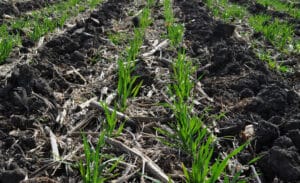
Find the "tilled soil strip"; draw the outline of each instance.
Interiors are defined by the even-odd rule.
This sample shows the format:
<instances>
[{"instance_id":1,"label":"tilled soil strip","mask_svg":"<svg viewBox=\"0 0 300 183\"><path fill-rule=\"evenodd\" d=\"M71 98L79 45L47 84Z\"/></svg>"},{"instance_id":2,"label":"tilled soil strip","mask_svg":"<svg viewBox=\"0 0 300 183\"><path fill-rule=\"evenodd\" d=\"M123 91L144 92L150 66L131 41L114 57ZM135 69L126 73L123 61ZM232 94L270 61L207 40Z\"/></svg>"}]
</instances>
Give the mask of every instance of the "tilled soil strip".
<instances>
[{"instance_id":1,"label":"tilled soil strip","mask_svg":"<svg viewBox=\"0 0 300 183\"><path fill-rule=\"evenodd\" d=\"M72 98L77 94L71 93L79 88L83 89L88 99L97 91L90 91L85 83L88 78L97 75L101 75L101 66L97 67L87 64L86 60L87 56L102 44L108 44L108 42L102 39L104 31L111 28L113 20L117 21L124 16L123 8L131 3L126 0L111 0L106 2L96 11L92 12L89 18L78 22L76 26L62 35L55 37L39 50L40 53L34 58L31 64L21 64L16 66L12 71L11 75L5 81L1 81L0 96L0 114L1 118L0 127L0 163L2 168L0 171L0 182L18 182L28 174L29 178L45 176L54 177L55 180L61 182L68 182L70 181L79 182L80 178L77 171L72 171L68 165L57 166L57 163L52 163L52 156L49 137L45 128L47 125L56 135L66 134L67 130L81 120L85 120L84 116L94 122L99 121L93 110L90 114L83 113L81 117L79 112L77 118L73 119L56 119L58 115L70 106L68 102L76 100L83 100L80 98ZM61 149L63 149L62 156L67 155L78 148L70 137L69 142L62 138L59 142ZM91 90L98 89L99 83L93 83ZM65 161L76 162L72 157ZM71 110L78 110L79 108Z\"/></svg>"},{"instance_id":2,"label":"tilled soil strip","mask_svg":"<svg viewBox=\"0 0 300 183\"><path fill-rule=\"evenodd\" d=\"M1 18L2 19L4 14L9 15L19 16L23 14L24 13L42 8L47 6L50 5L60 2L64 0L33 0L31 1L27 1L15 2L9 1L11 2L0 2L0 23L2 22Z\"/></svg>"},{"instance_id":3,"label":"tilled soil strip","mask_svg":"<svg viewBox=\"0 0 300 183\"><path fill-rule=\"evenodd\" d=\"M258 3L257 4L255 0L244 1L232 0L228 1L237 4L239 4L246 7L249 12L254 15L259 14L263 14L271 16L271 17L280 19L285 21L293 25L294 25L294 30L296 40L297 39L299 39L300 35L300 19L293 17L286 12L282 12L275 10L268 9L268 7L266 7ZM300 12L300 9L299 10Z\"/></svg>"},{"instance_id":4,"label":"tilled soil strip","mask_svg":"<svg viewBox=\"0 0 300 183\"><path fill-rule=\"evenodd\" d=\"M274 17L275 19L276 17L287 21L290 23L294 23L299 24L299 19L296 19L298 18L292 16L286 12L277 11L276 9L271 9L263 5L256 2L256 0L241 1L237 0L229 0L229 2L242 5L246 7L248 11L252 13L253 14L266 14ZM299 10L300 12L300 9Z\"/></svg>"},{"instance_id":5,"label":"tilled soil strip","mask_svg":"<svg viewBox=\"0 0 300 183\"><path fill-rule=\"evenodd\" d=\"M265 182L272 182L276 177L284 181L295 181L300 180L300 156L299 152L300 148L300 100L299 96L293 89L291 84L285 79L268 70L264 63L256 58L255 54L245 44L233 39L227 25L216 21L211 18L203 4L193 0L184 2L175 0L176 4L182 11L182 20L185 24L186 29L185 40L191 47L189 54L196 58L199 58L199 67L210 63L209 68L199 71L198 76L204 75L201 81L204 89L207 94L215 100L215 108L226 113L226 118L218 122L219 133L218 136L234 136L243 141L239 134L244 132L245 127L249 127L254 128L255 136L251 137L252 143L253 151L247 150L239 155L239 161L243 164L245 164L255 157L263 155L262 159L257 164L259 172L262 172L261 179Z\"/></svg>"}]
</instances>

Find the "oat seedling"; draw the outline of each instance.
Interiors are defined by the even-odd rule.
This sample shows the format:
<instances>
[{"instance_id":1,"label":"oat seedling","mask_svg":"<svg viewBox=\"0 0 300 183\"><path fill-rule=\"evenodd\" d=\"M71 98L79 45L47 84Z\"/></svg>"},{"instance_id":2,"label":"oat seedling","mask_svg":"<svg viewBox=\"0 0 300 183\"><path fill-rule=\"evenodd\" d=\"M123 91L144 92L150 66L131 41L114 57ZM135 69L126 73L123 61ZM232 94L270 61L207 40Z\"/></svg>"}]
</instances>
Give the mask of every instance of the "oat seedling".
<instances>
[{"instance_id":1,"label":"oat seedling","mask_svg":"<svg viewBox=\"0 0 300 183\"><path fill-rule=\"evenodd\" d=\"M131 76L132 70L133 72L133 66L132 68L131 63L125 62L125 61L121 59L119 60L118 61L118 84L117 91L119 98L120 103L120 107L121 111L124 111L126 109L127 105L127 101L128 97L133 96L134 98L137 94L142 84L142 82L138 83L140 84L135 85L138 78L138 76Z\"/></svg>"},{"instance_id":2,"label":"oat seedling","mask_svg":"<svg viewBox=\"0 0 300 183\"><path fill-rule=\"evenodd\" d=\"M10 37L6 37L8 38L0 38L0 64L4 62L9 55L12 49L13 49L14 43L13 39Z\"/></svg>"},{"instance_id":3,"label":"oat seedling","mask_svg":"<svg viewBox=\"0 0 300 183\"><path fill-rule=\"evenodd\" d=\"M140 27L138 27L134 28L134 37L130 42L129 48L126 49L126 54L125 59L123 58L118 60L118 84L117 91L119 98L120 105L121 111L125 110L127 106L127 101L128 97L132 96L136 96L138 92L142 85L142 81L138 83L136 83L138 76L131 76L131 75L135 68L135 62L140 50L141 45L142 47L145 31L145 29L151 24L149 4L143 10L140 19Z\"/></svg>"},{"instance_id":4,"label":"oat seedling","mask_svg":"<svg viewBox=\"0 0 300 183\"><path fill-rule=\"evenodd\" d=\"M186 180L187 183L203 182L208 183L216 183L220 177L221 175L225 174L225 169L227 165L229 160L243 150L248 143L246 143L233 150L233 151L222 160L219 158L216 160L211 164L214 147L213 139L210 135L208 138L199 145L200 144L194 144L198 146L197 151L193 152L193 158L192 167L190 171L183 165L183 169ZM238 173L234 176L236 180L237 178L240 173L239 171ZM205 135L201 136L205 138Z\"/></svg>"},{"instance_id":5,"label":"oat seedling","mask_svg":"<svg viewBox=\"0 0 300 183\"><path fill-rule=\"evenodd\" d=\"M291 4L285 3L279 0L271 0L273 1L265 0L257 0L257 3L259 3L267 7L270 7L277 11L285 12L292 16L293 17L297 19L300 18L300 9L296 8L293 7L293 4Z\"/></svg>"},{"instance_id":6,"label":"oat seedling","mask_svg":"<svg viewBox=\"0 0 300 183\"><path fill-rule=\"evenodd\" d=\"M191 93L191 91L194 85L190 78L194 70L190 61L186 60L186 56L185 51L180 51L179 53L178 51L178 56L176 60L173 65L173 76L175 84L171 85L170 88L171 92L176 96L177 96L179 101L185 101L190 97Z\"/></svg>"},{"instance_id":7,"label":"oat seedling","mask_svg":"<svg viewBox=\"0 0 300 183\"><path fill-rule=\"evenodd\" d=\"M121 124L117 130L117 131L114 135L113 133L116 127L117 123L117 114L116 110L112 111L109 110L107 104L103 102L100 102L100 104L103 108L105 113L106 118L106 122L105 131L107 136L110 137L119 135L122 131L124 126L124 123Z\"/></svg>"},{"instance_id":8,"label":"oat seedling","mask_svg":"<svg viewBox=\"0 0 300 183\"><path fill-rule=\"evenodd\" d=\"M257 53L258 58L263 61L267 63L269 67L269 68L277 70L281 72L285 73L289 71L289 68L286 66L281 65L276 62L271 56L269 52L264 52L262 51L261 53Z\"/></svg>"},{"instance_id":9,"label":"oat seedling","mask_svg":"<svg viewBox=\"0 0 300 183\"><path fill-rule=\"evenodd\" d=\"M250 25L258 32L262 32L267 39L274 45L281 49L284 49L287 45L291 43L293 35L293 26L285 22L280 21L279 19L275 18L275 20L271 20L273 18L267 15L256 15L250 17L249 20Z\"/></svg>"},{"instance_id":10,"label":"oat seedling","mask_svg":"<svg viewBox=\"0 0 300 183\"><path fill-rule=\"evenodd\" d=\"M226 21L228 22L232 20L239 19L243 18L244 17L246 13L245 14L246 9L243 7L233 4L226 4L227 6L224 11L224 12L221 13L221 17Z\"/></svg>"},{"instance_id":11,"label":"oat seedling","mask_svg":"<svg viewBox=\"0 0 300 183\"><path fill-rule=\"evenodd\" d=\"M169 38L170 38L171 42L172 45L178 47L181 42L182 42L183 38L184 30L184 26L181 24L174 24L170 26L169 25L167 29Z\"/></svg>"},{"instance_id":12,"label":"oat seedling","mask_svg":"<svg viewBox=\"0 0 300 183\"><path fill-rule=\"evenodd\" d=\"M164 0L164 14L167 30L167 35L171 42L171 45L177 48L182 41L184 32L184 26L181 24L175 23L174 15L172 5L171 0Z\"/></svg>"},{"instance_id":13,"label":"oat seedling","mask_svg":"<svg viewBox=\"0 0 300 183\"><path fill-rule=\"evenodd\" d=\"M10 53L15 45L16 45L20 42L20 38L19 35L14 35L16 36L11 35L8 33L8 29L6 25L2 25L0 28L0 64L3 63L10 54Z\"/></svg>"},{"instance_id":14,"label":"oat seedling","mask_svg":"<svg viewBox=\"0 0 300 183\"><path fill-rule=\"evenodd\" d=\"M229 3L228 0L206 0L207 5L211 10L212 11L214 16L219 17L228 22L238 19L242 19L246 14L246 8L243 7L235 4Z\"/></svg>"},{"instance_id":15,"label":"oat seedling","mask_svg":"<svg viewBox=\"0 0 300 183\"><path fill-rule=\"evenodd\" d=\"M78 14L80 12L79 9L85 10L96 5L97 4L102 2L102 0L85 0L81 1L77 0L69 0L41 9L42 10L33 11L31 16L25 16L27 15L22 16L18 19L11 23L11 27L15 30L25 30L29 29L30 31L25 33L31 40L36 41L46 34L54 31L56 27L63 27L67 19ZM20 39L19 35L7 35L7 25L3 24L0 29L0 63L3 63L7 57L8 57L14 46L20 44ZM47 17L56 17L51 19ZM78 6L78 9L73 7Z\"/></svg>"},{"instance_id":16,"label":"oat seedling","mask_svg":"<svg viewBox=\"0 0 300 183\"><path fill-rule=\"evenodd\" d=\"M164 0L164 13L165 23L168 25L170 25L174 23L175 22L174 17L172 6L171 0Z\"/></svg>"},{"instance_id":17,"label":"oat seedling","mask_svg":"<svg viewBox=\"0 0 300 183\"><path fill-rule=\"evenodd\" d=\"M103 0L98 1L100 0L89 0L89 5L91 8L95 8L97 5L98 4Z\"/></svg>"},{"instance_id":18,"label":"oat seedling","mask_svg":"<svg viewBox=\"0 0 300 183\"><path fill-rule=\"evenodd\" d=\"M115 33L109 32L108 35L109 40L116 45L118 45L126 41L127 37L127 35L123 33L117 33L119 32Z\"/></svg>"},{"instance_id":19,"label":"oat seedling","mask_svg":"<svg viewBox=\"0 0 300 183\"><path fill-rule=\"evenodd\" d=\"M85 161L84 163L81 159L79 164L80 165L78 165L80 173L84 183L103 183L108 179L102 175L106 172L110 173L115 169L119 162L119 160L117 159L112 159L106 162L102 161L104 160L104 154L101 153L101 149L104 147L105 143L105 138L104 133L101 133L98 139L97 146L96 144L96 149L92 149L85 135L82 135L83 139L83 145L85 157ZM110 161L115 161L112 165L108 165Z\"/></svg>"},{"instance_id":20,"label":"oat seedling","mask_svg":"<svg viewBox=\"0 0 300 183\"><path fill-rule=\"evenodd\" d=\"M67 19L69 18L67 13L63 13L61 17L60 17L58 21L58 25L60 28L64 28L62 27L64 26Z\"/></svg>"}]
</instances>

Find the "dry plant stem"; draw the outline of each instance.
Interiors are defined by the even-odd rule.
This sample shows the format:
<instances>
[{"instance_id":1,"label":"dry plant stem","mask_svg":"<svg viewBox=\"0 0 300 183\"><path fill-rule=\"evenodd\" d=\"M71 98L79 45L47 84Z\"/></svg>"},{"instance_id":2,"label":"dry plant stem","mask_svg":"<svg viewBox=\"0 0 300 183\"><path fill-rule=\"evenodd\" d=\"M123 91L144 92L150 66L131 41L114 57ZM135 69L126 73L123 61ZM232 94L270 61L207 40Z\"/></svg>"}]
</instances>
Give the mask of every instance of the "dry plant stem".
<instances>
[{"instance_id":1,"label":"dry plant stem","mask_svg":"<svg viewBox=\"0 0 300 183\"><path fill-rule=\"evenodd\" d=\"M90 119L94 117L91 116L89 117L88 117L83 120L75 126L75 127L68 131L68 135L69 135L80 129L81 129L88 124L91 120Z\"/></svg>"},{"instance_id":2,"label":"dry plant stem","mask_svg":"<svg viewBox=\"0 0 300 183\"><path fill-rule=\"evenodd\" d=\"M61 124L64 124L65 119L67 116L67 109L68 109L70 108L72 103L70 99L66 101L63 106L62 111L61 113L59 110L59 113L56 119L56 123L57 122Z\"/></svg>"},{"instance_id":3,"label":"dry plant stem","mask_svg":"<svg viewBox=\"0 0 300 183\"><path fill-rule=\"evenodd\" d=\"M47 125L45 128L47 132L48 131L50 138L52 153L54 162L55 161L59 161L60 159L59 150L58 152L58 147L56 139L56 137L52 131Z\"/></svg>"},{"instance_id":4,"label":"dry plant stem","mask_svg":"<svg viewBox=\"0 0 300 183\"><path fill-rule=\"evenodd\" d=\"M128 178L129 179L139 172L141 170L139 169L130 174L128 174L131 169L131 167L127 167L129 168L126 168L124 175L117 179L115 180L110 181L113 183L119 183L128 182Z\"/></svg>"},{"instance_id":5,"label":"dry plant stem","mask_svg":"<svg viewBox=\"0 0 300 183\"><path fill-rule=\"evenodd\" d=\"M147 156L142 153L142 152L135 148L131 148L120 142L114 139L109 138L105 138L105 142L116 147L121 149L126 152L134 155L140 157L145 164L146 168L150 170L149 171L163 182L167 183L171 182L173 183L174 181L169 178L161 169L158 165L157 165Z\"/></svg>"},{"instance_id":6,"label":"dry plant stem","mask_svg":"<svg viewBox=\"0 0 300 183\"><path fill-rule=\"evenodd\" d=\"M210 63L207 64L197 70L199 72L201 72L209 68L209 66L210 68L212 64Z\"/></svg>"},{"instance_id":7,"label":"dry plant stem","mask_svg":"<svg viewBox=\"0 0 300 183\"><path fill-rule=\"evenodd\" d=\"M133 120L128 116L118 111L116 112L117 118L120 118L118 119L122 120L126 121L127 125L128 123L129 125L130 126L136 127L137 126L137 122ZM104 112L105 111L103 107L98 103L100 102L95 101L91 101L90 104L90 106L98 109ZM107 106L107 108L110 112L114 112L115 109L113 109Z\"/></svg>"},{"instance_id":8,"label":"dry plant stem","mask_svg":"<svg viewBox=\"0 0 300 183\"><path fill-rule=\"evenodd\" d=\"M148 57L152 55L157 51L168 46L170 41L169 40L165 40L159 44L154 48L150 51L143 54L142 53L142 57Z\"/></svg>"},{"instance_id":9,"label":"dry plant stem","mask_svg":"<svg viewBox=\"0 0 300 183\"><path fill-rule=\"evenodd\" d=\"M213 102L214 102L214 99L208 96L204 90L203 91L201 83L199 80L196 84L195 89L196 87L196 90L200 92L208 101Z\"/></svg>"},{"instance_id":10,"label":"dry plant stem","mask_svg":"<svg viewBox=\"0 0 300 183\"><path fill-rule=\"evenodd\" d=\"M256 170L254 166L252 165L250 165L252 171L257 181L257 183L262 183Z\"/></svg>"},{"instance_id":11,"label":"dry plant stem","mask_svg":"<svg viewBox=\"0 0 300 183\"><path fill-rule=\"evenodd\" d=\"M98 99L98 97L94 97L90 99L83 103L78 106L82 107L80 108L83 109L89 106L92 101L97 101Z\"/></svg>"}]
</instances>

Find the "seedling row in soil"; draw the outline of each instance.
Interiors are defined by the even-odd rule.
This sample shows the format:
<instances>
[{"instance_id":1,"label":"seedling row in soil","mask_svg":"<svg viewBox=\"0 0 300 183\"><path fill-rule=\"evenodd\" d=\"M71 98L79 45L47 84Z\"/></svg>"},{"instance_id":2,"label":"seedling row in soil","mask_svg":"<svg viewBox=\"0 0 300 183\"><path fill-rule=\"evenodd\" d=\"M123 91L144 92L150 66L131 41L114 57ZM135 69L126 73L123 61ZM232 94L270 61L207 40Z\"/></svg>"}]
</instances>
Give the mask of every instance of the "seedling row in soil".
<instances>
[{"instance_id":1,"label":"seedling row in soil","mask_svg":"<svg viewBox=\"0 0 300 183\"><path fill-rule=\"evenodd\" d=\"M258 0L245 1L223 0L219 1L143 0L65 0L34 8L23 9L17 13L18 7L14 7L14 13L0 7L0 14L4 11L0 29L0 153L0 182L146 182L185 182L189 183L224 182L296 182L300 180L299 145L300 94L299 75L299 40L297 23L298 11L297 2L276 1L272 3Z\"/></svg>"}]
</instances>

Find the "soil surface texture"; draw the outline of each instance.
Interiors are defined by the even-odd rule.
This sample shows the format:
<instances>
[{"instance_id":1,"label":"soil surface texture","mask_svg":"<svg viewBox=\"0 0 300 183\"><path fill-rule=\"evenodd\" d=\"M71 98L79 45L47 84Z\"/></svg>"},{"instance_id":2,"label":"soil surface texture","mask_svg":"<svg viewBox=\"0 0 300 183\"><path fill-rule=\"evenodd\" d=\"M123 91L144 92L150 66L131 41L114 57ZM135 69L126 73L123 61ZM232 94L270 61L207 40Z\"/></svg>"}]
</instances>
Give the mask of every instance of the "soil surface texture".
<instances>
[{"instance_id":1,"label":"soil surface texture","mask_svg":"<svg viewBox=\"0 0 300 183\"><path fill-rule=\"evenodd\" d=\"M34 0L30 1L14 1L4 2L0 2L0 19L2 19L4 14L9 15L19 16L23 13L30 11L36 10L52 4L53 4L63 1L61 0Z\"/></svg>"},{"instance_id":2,"label":"soil surface texture","mask_svg":"<svg viewBox=\"0 0 300 183\"><path fill-rule=\"evenodd\" d=\"M89 143L96 144L99 129L103 128L104 113L87 105L87 101L94 98L98 100L115 101L117 83L117 61L124 48L115 44L108 38L110 34L127 30L126 36L131 37L133 33L132 12L138 12L145 4L139 6L131 0L106 0L85 18L78 18L75 25L64 32L54 36L39 48L30 61L23 58L8 74L0 77L0 183L59 182L78 182L82 181L79 171L73 167L83 156L81 131L87 132ZM225 117L213 124L205 124L218 130L213 131L221 144L216 153L232 151L234 143L226 137L231 137L240 145L251 139L251 144L236 159L244 166L255 157L262 156L255 165L261 180L266 183L277 181L288 182L300 182L300 97L294 86L300 84L300 78L287 78L269 69L266 63L258 59L247 43L233 37L235 26L214 20L203 2L196 0L174 0L175 17L185 26L184 45L187 49L187 55L197 67L197 78L201 78L202 93L195 91L195 101L202 97L201 101L195 102L195 111L204 112L208 106L212 109L208 113L215 114L224 113ZM126 123L124 133L116 139L128 146L139 150L152 160L168 175L176 182L183 182L182 162L187 166L191 166L191 158L177 149L165 146L158 138L156 128L170 128L165 125L174 122L170 109L156 104L168 102L167 87L170 83L170 74L172 70L169 60L175 60L178 55L175 49L163 48L148 58L139 56L134 73L144 83L136 98L130 99L128 108L124 113L135 121ZM141 49L141 53L147 52L164 40L165 28L162 6L157 3L152 10L153 21L145 35L144 45ZM124 153L121 148L116 148L111 144L102 151L111 153L118 157L123 157L121 166L116 171L120 176L127 171L133 174L125 181L132 182L141 182L142 166L144 162L135 156ZM0 14L15 14L15 8L21 12L37 9L55 1L30 1L26 4L17 3L11 10L11 5L0 3ZM50 139L51 133L56 136L62 161L53 161ZM249 182L256 182L250 168L243 171L242 175L248 177ZM253 136L245 135L248 128L254 128ZM22 45L22 49L32 48L34 43ZM126 38L124 44L130 41ZM203 98L203 92L208 95ZM134 171L129 168L135 167Z\"/></svg>"},{"instance_id":3,"label":"soil surface texture","mask_svg":"<svg viewBox=\"0 0 300 183\"><path fill-rule=\"evenodd\" d=\"M254 53L248 48L247 44L233 39L227 33L228 25L213 20L210 15L202 4L196 1L175 1L183 13L182 21L185 22L186 30L185 39L192 45L191 54L198 58L206 58L205 60L199 59L199 65L211 64L210 68L197 74L205 76L201 80L204 89L209 96L215 99L215 103L218 108L227 111L225 119L219 122L219 126L220 132L217 136L240 136L241 131L248 125L253 125L255 130L255 137L253 141L253 152L245 152L240 155L240 161L245 163L255 156L260 155L264 156L258 161L259 169L263 173L262 177L265 182L272 182L275 177L287 182L294 182L300 179L300 150L299 146L300 122L300 97L293 89L293 83L289 83L285 78L268 70L266 65L256 57Z\"/></svg>"}]
</instances>

